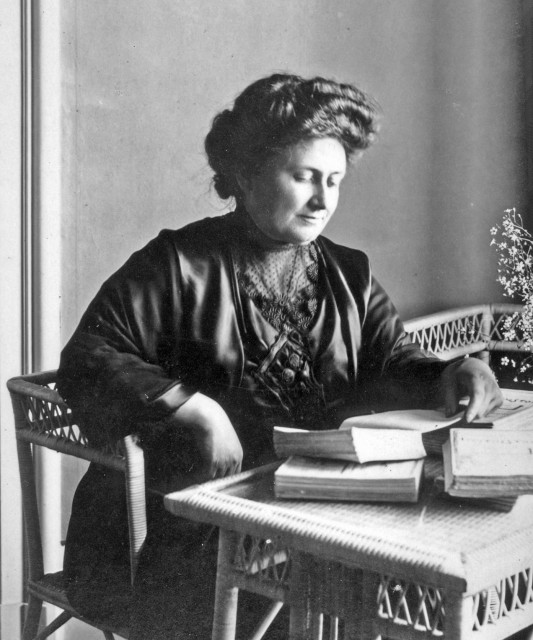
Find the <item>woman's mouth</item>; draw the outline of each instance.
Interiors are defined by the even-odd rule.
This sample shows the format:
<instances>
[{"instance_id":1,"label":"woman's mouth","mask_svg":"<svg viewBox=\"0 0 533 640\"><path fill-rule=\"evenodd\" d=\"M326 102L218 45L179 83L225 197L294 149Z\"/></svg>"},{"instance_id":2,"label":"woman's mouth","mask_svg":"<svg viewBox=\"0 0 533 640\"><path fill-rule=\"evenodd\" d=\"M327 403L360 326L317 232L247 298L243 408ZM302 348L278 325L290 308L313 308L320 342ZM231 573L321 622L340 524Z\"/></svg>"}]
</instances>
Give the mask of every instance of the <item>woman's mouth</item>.
<instances>
[{"instance_id":1,"label":"woman's mouth","mask_svg":"<svg viewBox=\"0 0 533 640\"><path fill-rule=\"evenodd\" d=\"M326 217L326 215L322 213L320 214L314 214L311 213L307 214L301 214L301 218L307 222L312 223L320 223L324 221Z\"/></svg>"}]
</instances>

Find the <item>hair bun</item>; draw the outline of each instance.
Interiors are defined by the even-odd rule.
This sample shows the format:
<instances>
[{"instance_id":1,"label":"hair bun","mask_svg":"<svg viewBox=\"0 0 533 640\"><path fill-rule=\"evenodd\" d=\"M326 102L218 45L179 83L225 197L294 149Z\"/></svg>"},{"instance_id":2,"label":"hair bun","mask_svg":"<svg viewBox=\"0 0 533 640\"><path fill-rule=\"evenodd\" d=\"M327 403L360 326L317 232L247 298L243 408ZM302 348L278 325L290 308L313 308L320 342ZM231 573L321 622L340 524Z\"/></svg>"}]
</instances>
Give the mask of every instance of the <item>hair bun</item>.
<instances>
[{"instance_id":1,"label":"hair bun","mask_svg":"<svg viewBox=\"0 0 533 640\"><path fill-rule=\"evenodd\" d=\"M214 172L214 186L219 196L224 199L234 197L238 200L241 195L237 179L238 175L252 174L270 157L282 149L303 139L333 137L343 145L348 158L372 145L377 133L377 116L379 109L373 99L354 86L318 77L306 80L298 76L278 73L256 81L250 85L236 98L233 108L224 110L214 118L211 129L205 140L205 148L209 163Z\"/></svg>"}]
</instances>

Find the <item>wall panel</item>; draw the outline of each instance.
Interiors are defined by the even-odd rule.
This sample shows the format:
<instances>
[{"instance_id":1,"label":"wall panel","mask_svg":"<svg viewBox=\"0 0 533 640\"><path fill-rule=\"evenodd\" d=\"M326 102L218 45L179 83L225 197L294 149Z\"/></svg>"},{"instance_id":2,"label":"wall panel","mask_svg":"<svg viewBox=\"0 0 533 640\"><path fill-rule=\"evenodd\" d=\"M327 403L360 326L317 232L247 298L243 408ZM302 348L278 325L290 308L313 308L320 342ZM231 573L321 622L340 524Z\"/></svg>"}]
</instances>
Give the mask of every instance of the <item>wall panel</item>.
<instances>
[{"instance_id":1,"label":"wall panel","mask_svg":"<svg viewBox=\"0 0 533 640\"><path fill-rule=\"evenodd\" d=\"M68 147L64 168L66 183L62 227L64 247L63 340L67 339L98 285L135 250L164 227L177 227L206 215L217 215L225 208L212 194L202 143L212 117L250 81L278 69L330 76L359 83L379 99L384 113L381 140L354 169L345 186L340 208L328 231L332 237L369 251L376 272L406 316L464 303L484 302L498 297L495 257L488 246L490 229L505 207L525 205L525 173L522 104L521 2L517 0L291 0L169 1L116 0L112 3L70 3L70 14L65 16L65 99L63 107Z\"/></svg>"}]
</instances>

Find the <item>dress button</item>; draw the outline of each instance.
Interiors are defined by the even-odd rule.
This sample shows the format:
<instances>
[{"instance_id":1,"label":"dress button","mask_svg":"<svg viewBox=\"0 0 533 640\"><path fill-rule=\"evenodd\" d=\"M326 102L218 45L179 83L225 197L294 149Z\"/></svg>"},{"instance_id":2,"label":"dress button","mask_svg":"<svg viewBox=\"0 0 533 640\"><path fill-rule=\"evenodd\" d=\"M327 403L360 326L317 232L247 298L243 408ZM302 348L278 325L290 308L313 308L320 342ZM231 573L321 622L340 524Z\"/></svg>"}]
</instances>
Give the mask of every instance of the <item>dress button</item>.
<instances>
[{"instance_id":1,"label":"dress button","mask_svg":"<svg viewBox=\"0 0 533 640\"><path fill-rule=\"evenodd\" d=\"M299 369L300 365L300 357L296 354L294 353L290 355L289 360L289 364L291 368L295 370Z\"/></svg>"},{"instance_id":2,"label":"dress button","mask_svg":"<svg viewBox=\"0 0 533 640\"><path fill-rule=\"evenodd\" d=\"M295 373L292 369L286 368L282 371L282 381L286 384L290 384L294 381L295 377Z\"/></svg>"}]
</instances>

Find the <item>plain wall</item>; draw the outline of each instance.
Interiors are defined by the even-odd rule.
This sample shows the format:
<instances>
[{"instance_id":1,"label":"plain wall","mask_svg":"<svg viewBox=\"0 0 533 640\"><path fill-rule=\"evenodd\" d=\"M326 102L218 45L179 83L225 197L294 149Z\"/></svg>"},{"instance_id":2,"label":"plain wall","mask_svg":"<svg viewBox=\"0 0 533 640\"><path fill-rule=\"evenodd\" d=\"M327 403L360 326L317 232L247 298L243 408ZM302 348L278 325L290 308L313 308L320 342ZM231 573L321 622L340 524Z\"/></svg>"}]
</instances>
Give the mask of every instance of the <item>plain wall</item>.
<instances>
[{"instance_id":1,"label":"plain wall","mask_svg":"<svg viewBox=\"0 0 533 640\"><path fill-rule=\"evenodd\" d=\"M521 5L520 0L173 0L69 1L63 5L64 194L61 205L63 250L62 337L68 339L85 307L103 280L163 227L175 228L208 215L217 215L226 209L210 188L210 174L203 152L203 141L215 113L228 105L249 82L279 69L307 76L316 74L354 82L375 96L384 110L380 141L364 155L346 179L339 208L325 235L368 252L377 275L405 318L443 308L501 299L496 279L496 258L489 246L489 231L507 207L526 208L522 103L523 99Z\"/></svg>"}]
</instances>

